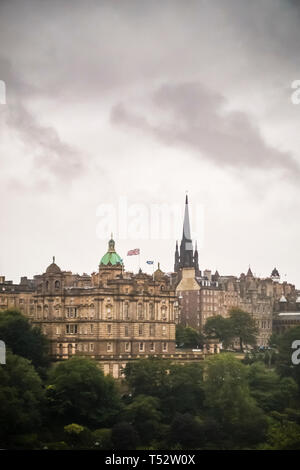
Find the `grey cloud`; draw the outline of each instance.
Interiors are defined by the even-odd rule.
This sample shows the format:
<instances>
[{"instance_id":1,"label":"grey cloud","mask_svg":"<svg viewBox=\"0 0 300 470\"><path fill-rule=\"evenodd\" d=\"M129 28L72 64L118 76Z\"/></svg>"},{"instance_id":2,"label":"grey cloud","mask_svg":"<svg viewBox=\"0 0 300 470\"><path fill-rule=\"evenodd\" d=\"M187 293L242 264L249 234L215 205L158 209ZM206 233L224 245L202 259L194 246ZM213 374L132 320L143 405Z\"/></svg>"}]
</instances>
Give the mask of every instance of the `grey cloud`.
<instances>
[{"instance_id":1,"label":"grey cloud","mask_svg":"<svg viewBox=\"0 0 300 470\"><path fill-rule=\"evenodd\" d=\"M19 137L27 146L31 155L35 154L35 171L44 168L57 179L70 180L80 175L84 169L83 162L83 155L60 138L56 130L53 126L43 126L29 109L27 102L28 98L36 93L35 87L23 81L14 71L8 59L0 59L0 64L1 74L7 86L7 104L1 108L2 116L9 128L13 129Z\"/></svg>"},{"instance_id":2,"label":"grey cloud","mask_svg":"<svg viewBox=\"0 0 300 470\"><path fill-rule=\"evenodd\" d=\"M9 105L8 110L7 123L15 129L25 143L27 143L32 152L36 154L35 161L37 168L45 168L57 178L69 180L79 175L83 170L82 155L76 150L66 143L62 141L53 127L44 127L40 125L32 114L28 110L25 106L20 103L13 105Z\"/></svg>"},{"instance_id":3,"label":"grey cloud","mask_svg":"<svg viewBox=\"0 0 300 470\"><path fill-rule=\"evenodd\" d=\"M171 146L184 146L191 149L199 156L219 165L235 168L272 169L286 170L290 175L299 176L299 166L290 153L280 151L266 144L257 126L251 120L246 113L239 111L224 111L226 100L221 94L214 92L197 83L183 83L171 85L162 85L152 96L152 103L156 107L147 109L151 119L147 119L139 114L128 110L124 103L119 103L113 107L111 114L111 121L117 125L125 125L129 128L136 128L150 134L165 144Z\"/></svg>"}]
</instances>

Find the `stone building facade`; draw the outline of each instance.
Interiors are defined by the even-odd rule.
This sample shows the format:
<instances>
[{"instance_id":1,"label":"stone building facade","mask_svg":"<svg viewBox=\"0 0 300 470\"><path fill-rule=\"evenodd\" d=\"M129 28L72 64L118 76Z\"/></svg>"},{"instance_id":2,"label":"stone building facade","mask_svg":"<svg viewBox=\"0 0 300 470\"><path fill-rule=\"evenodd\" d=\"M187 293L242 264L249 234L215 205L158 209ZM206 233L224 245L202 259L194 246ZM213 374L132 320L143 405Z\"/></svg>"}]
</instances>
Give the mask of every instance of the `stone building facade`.
<instances>
[{"instance_id":1,"label":"stone building facade","mask_svg":"<svg viewBox=\"0 0 300 470\"><path fill-rule=\"evenodd\" d=\"M276 302L274 308L273 326L274 332L279 334L283 333L290 328L300 326L300 291L295 289L285 289L280 297Z\"/></svg>"},{"instance_id":2,"label":"stone building facade","mask_svg":"<svg viewBox=\"0 0 300 470\"><path fill-rule=\"evenodd\" d=\"M122 260L115 250L114 240L110 239L107 253L101 259L98 271L90 275L80 275L61 270L54 259L43 274L35 276L32 280L22 277L20 284L14 284L0 277L0 309L17 308L30 319L33 325L38 325L50 340L50 354L53 359L65 359L76 354L81 354L98 360L103 366L105 373L111 373L118 378L127 361L139 357L146 357L150 355L165 357L173 357L175 350L175 318L177 314L177 299L174 288L170 286L170 278L158 269L153 276L140 272L136 274L125 272Z\"/></svg>"},{"instance_id":3,"label":"stone building facade","mask_svg":"<svg viewBox=\"0 0 300 470\"><path fill-rule=\"evenodd\" d=\"M174 270L172 281L179 299L180 313L180 323L194 328L201 331L209 317L220 315L228 318L231 308L239 308L251 314L255 320L258 328L257 342L258 346L267 346L273 330L273 320L276 316L276 312L283 308L283 303L279 301L282 296L287 296L290 305L296 304L297 292L294 285L285 282L281 283L278 271L275 267L270 276L264 279L254 276L249 266L247 274L242 273L239 277L235 276L222 276L216 271L214 275L210 270L200 271L199 266L199 261L197 248L193 249L193 244L191 237L189 217L188 198L186 197L185 205L183 234L179 254L178 245L176 242ZM300 296L298 305L300 309Z\"/></svg>"}]
</instances>

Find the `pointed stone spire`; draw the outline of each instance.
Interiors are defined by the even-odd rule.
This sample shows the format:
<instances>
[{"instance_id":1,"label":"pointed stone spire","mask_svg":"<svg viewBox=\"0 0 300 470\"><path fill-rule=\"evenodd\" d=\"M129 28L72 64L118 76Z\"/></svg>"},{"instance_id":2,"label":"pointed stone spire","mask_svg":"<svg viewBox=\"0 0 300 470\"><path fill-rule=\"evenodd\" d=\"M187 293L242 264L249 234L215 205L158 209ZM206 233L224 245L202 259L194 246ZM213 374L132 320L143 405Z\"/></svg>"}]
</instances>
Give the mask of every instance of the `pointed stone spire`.
<instances>
[{"instance_id":1,"label":"pointed stone spire","mask_svg":"<svg viewBox=\"0 0 300 470\"><path fill-rule=\"evenodd\" d=\"M251 270L250 265L249 266L247 274L247 277L253 277L253 274Z\"/></svg>"},{"instance_id":2,"label":"pointed stone spire","mask_svg":"<svg viewBox=\"0 0 300 470\"><path fill-rule=\"evenodd\" d=\"M178 242L176 239L176 244L174 260L174 272L178 272L179 268L179 255L178 246Z\"/></svg>"},{"instance_id":3,"label":"pointed stone spire","mask_svg":"<svg viewBox=\"0 0 300 470\"><path fill-rule=\"evenodd\" d=\"M191 242L191 234L190 227L189 212L188 201L188 197L186 194L185 207L184 215L183 234L183 240L184 238L187 242Z\"/></svg>"},{"instance_id":4,"label":"pointed stone spire","mask_svg":"<svg viewBox=\"0 0 300 470\"><path fill-rule=\"evenodd\" d=\"M199 272L199 268L198 255L197 244L197 240L195 243L194 260L194 266L197 274Z\"/></svg>"},{"instance_id":5,"label":"pointed stone spire","mask_svg":"<svg viewBox=\"0 0 300 470\"><path fill-rule=\"evenodd\" d=\"M193 246L191 238L190 223L189 216L188 197L186 194L184 215L183 232L182 239L180 247L180 267L193 267Z\"/></svg>"}]
</instances>

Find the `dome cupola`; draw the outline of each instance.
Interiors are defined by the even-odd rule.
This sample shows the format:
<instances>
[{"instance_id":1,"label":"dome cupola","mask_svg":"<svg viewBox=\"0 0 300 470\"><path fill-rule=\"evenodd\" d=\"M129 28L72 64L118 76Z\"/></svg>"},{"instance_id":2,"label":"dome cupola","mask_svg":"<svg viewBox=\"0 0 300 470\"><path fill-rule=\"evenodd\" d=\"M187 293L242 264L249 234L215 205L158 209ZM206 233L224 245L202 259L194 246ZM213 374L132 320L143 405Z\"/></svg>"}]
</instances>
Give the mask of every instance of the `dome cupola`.
<instances>
[{"instance_id":1,"label":"dome cupola","mask_svg":"<svg viewBox=\"0 0 300 470\"><path fill-rule=\"evenodd\" d=\"M48 274L59 274L61 273L61 269L59 267L55 262L55 256L53 256L53 262L47 267L46 272Z\"/></svg>"},{"instance_id":2,"label":"dome cupola","mask_svg":"<svg viewBox=\"0 0 300 470\"><path fill-rule=\"evenodd\" d=\"M123 261L121 257L116 253L115 248L115 242L112 237L112 235L111 234L111 238L108 243L108 250L105 255L101 258L100 265L98 266L121 266L123 265Z\"/></svg>"}]
</instances>

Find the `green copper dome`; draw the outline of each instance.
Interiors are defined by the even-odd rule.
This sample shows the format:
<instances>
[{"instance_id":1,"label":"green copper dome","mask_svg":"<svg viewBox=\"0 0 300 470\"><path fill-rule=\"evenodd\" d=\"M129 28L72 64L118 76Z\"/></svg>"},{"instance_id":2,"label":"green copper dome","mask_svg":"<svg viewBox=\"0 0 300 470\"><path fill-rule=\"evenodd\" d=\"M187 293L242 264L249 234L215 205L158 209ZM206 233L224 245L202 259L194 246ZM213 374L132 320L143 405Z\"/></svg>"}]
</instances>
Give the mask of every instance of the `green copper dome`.
<instances>
[{"instance_id":1,"label":"green copper dome","mask_svg":"<svg viewBox=\"0 0 300 470\"><path fill-rule=\"evenodd\" d=\"M100 262L100 265L109 266L109 265L114 266L119 265L123 265L123 262L121 257L116 253L115 248L115 243L113 239L111 239L108 244L108 249L107 253L103 256Z\"/></svg>"}]
</instances>

